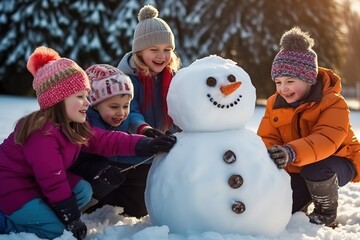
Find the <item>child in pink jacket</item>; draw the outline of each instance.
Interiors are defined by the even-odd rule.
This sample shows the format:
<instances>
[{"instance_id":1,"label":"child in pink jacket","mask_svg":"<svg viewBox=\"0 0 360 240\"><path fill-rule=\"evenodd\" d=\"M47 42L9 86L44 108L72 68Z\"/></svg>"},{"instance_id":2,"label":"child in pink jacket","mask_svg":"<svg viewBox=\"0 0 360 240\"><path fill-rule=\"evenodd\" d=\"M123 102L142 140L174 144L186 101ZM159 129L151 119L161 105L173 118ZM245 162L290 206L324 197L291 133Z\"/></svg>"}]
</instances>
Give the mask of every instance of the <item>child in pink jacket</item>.
<instances>
[{"instance_id":1,"label":"child in pink jacket","mask_svg":"<svg viewBox=\"0 0 360 240\"><path fill-rule=\"evenodd\" d=\"M90 88L88 78L84 71L72 60L60 57L58 53L52 49L44 47L38 47L28 59L27 68L34 75L33 87L36 92L40 109L20 119L16 125L15 129L0 146L0 181L2 185L0 189L0 234L14 232L28 232L36 234L40 238L55 238L61 235L65 229L72 232L77 239L84 239L87 232L86 226L80 219L80 208L86 205L91 198L92 192L90 184L84 180L68 171L75 161L81 151L107 156L120 155L128 156L132 155L145 156L151 156L160 152L168 152L176 142L176 138L172 136L163 136L156 138L150 138L139 135L132 135L122 132L105 131L98 128L92 128L86 121L86 113L89 106L88 96Z\"/></svg>"}]
</instances>

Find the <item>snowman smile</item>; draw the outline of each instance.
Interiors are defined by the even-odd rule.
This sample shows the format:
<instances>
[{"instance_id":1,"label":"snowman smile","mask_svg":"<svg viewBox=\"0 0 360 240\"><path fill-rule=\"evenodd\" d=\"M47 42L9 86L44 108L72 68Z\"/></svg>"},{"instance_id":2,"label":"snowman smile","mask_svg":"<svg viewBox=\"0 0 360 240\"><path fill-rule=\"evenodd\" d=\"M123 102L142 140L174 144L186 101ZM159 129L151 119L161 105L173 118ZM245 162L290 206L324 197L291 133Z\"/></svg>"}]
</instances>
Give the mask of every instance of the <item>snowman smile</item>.
<instances>
[{"instance_id":1,"label":"snowman smile","mask_svg":"<svg viewBox=\"0 0 360 240\"><path fill-rule=\"evenodd\" d=\"M232 102L228 104L223 104L218 101L215 100L211 95L212 94L207 94L207 98L208 97L210 102L215 106L217 106L217 107L222 109L225 108L230 108L236 106L240 101L242 97L242 95L240 95Z\"/></svg>"}]
</instances>

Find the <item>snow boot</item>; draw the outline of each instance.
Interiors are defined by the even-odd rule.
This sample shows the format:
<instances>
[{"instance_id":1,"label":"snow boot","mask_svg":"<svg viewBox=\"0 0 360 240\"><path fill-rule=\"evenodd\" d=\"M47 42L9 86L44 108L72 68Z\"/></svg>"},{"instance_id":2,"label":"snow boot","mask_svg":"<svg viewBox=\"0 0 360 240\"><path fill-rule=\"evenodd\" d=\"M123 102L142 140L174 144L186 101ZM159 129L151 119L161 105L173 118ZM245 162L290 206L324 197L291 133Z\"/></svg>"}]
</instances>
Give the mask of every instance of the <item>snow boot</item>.
<instances>
[{"instance_id":1,"label":"snow boot","mask_svg":"<svg viewBox=\"0 0 360 240\"><path fill-rule=\"evenodd\" d=\"M338 179L335 173L331 178L323 181L314 182L306 179L306 183L314 204L314 211L308 215L311 223L320 224L330 227L335 227L336 225L337 210L338 204Z\"/></svg>"}]
</instances>

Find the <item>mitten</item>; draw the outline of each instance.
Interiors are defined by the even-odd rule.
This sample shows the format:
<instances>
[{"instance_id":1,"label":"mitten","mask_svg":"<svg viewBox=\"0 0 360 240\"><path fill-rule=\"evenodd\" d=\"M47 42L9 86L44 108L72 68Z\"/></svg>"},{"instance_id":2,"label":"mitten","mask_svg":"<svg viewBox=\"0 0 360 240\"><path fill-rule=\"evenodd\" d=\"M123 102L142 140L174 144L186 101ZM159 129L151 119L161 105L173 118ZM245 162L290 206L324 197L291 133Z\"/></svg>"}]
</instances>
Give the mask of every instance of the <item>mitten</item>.
<instances>
[{"instance_id":1,"label":"mitten","mask_svg":"<svg viewBox=\"0 0 360 240\"><path fill-rule=\"evenodd\" d=\"M94 180L99 179L100 182L103 183L113 185L119 185L124 182L126 178L124 173L120 171L123 169L114 166L110 166L110 165L100 171L94 178Z\"/></svg>"},{"instance_id":2,"label":"mitten","mask_svg":"<svg viewBox=\"0 0 360 240\"><path fill-rule=\"evenodd\" d=\"M78 239L79 240L81 240L85 238L87 232L87 228L85 224L81 221L80 216L80 211L77 205L76 199L74 195L71 196L71 197L64 200L58 203L54 204L51 205L51 206L55 213L58 217L64 224L65 225L67 230L73 233L74 237Z\"/></svg>"},{"instance_id":3,"label":"mitten","mask_svg":"<svg viewBox=\"0 0 360 240\"><path fill-rule=\"evenodd\" d=\"M270 157L274 162L279 169L281 169L285 167L288 163L294 162L296 158L296 154L294 150L291 146L287 145L280 146L276 145L274 145L268 149L268 152Z\"/></svg>"},{"instance_id":4,"label":"mitten","mask_svg":"<svg viewBox=\"0 0 360 240\"><path fill-rule=\"evenodd\" d=\"M150 128L145 128L142 132L142 134L148 137L152 137L153 138L164 135L164 133L154 128L148 127Z\"/></svg>"},{"instance_id":5,"label":"mitten","mask_svg":"<svg viewBox=\"0 0 360 240\"><path fill-rule=\"evenodd\" d=\"M163 135L158 137L154 138L145 137L139 140L136 145L135 148L135 152L137 156L141 156L146 157L162 152L169 152L176 142L176 137L173 135Z\"/></svg>"}]
</instances>

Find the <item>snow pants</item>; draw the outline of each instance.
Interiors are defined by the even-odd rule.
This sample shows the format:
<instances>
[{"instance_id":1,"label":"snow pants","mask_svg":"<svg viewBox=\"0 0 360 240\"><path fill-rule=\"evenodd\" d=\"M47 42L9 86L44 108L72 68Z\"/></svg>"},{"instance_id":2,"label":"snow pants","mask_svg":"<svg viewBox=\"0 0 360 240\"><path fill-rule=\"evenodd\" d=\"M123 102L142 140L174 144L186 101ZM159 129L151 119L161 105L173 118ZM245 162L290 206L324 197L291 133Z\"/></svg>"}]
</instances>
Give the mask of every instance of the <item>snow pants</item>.
<instances>
[{"instance_id":1,"label":"snow pants","mask_svg":"<svg viewBox=\"0 0 360 240\"><path fill-rule=\"evenodd\" d=\"M14 232L22 232L33 233L40 238L53 239L62 235L65 229L65 226L56 215L54 211L51 208L44 200L39 198L35 198L28 202L19 209L14 212L5 218L5 225L7 233ZM85 205L90 201L92 194L92 190L90 184L84 180L80 180L74 187L73 192L76 197L77 203L79 208Z\"/></svg>"},{"instance_id":2,"label":"snow pants","mask_svg":"<svg viewBox=\"0 0 360 240\"><path fill-rule=\"evenodd\" d=\"M292 194L293 202L292 213L299 211L305 206L312 200L306 184L305 179L312 181L322 181L326 180L330 178L335 174L337 175L339 186L344 186L354 178L356 174L356 170L351 161L346 158L342 157L331 156L318 162L304 166L300 173L290 173L291 181L291 187L293 191L293 196Z\"/></svg>"},{"instance_id":3,"label":"snow pants","mask_svg":"<svg viewBox=\"0 0 360 240\"><path fill-rule=\"evenodd\" d=\"M123 207L124 211L123 214L139 218L147 215L147 212L144 197L148 172L150 168L151 164L144 164L124 172L126 178L124 182L118 185L112 185L104 183L94 178L100 171L111 165L124 169L133 166L133 164L128 164L112 161L104 157L97 155L89 155L82 153L79 158L76 164L71 168L71 172L82 177L90 183L92 187L94 199L98 200L98 203L85 210L85 212L89 213L105 205L118 206Z\"/></svg>"},{"instance_id":4,"label":"snow pants","mask_svg":"<svg viewBox=\"0 0 360 240\"><path fill-rule=\"evenodd\" d=\"M111 161L104 157L98 155L88 154L82 153L75 164L72 167L70 171L79 176L80 176L91 184L93 193L93 198L99 201L115 189L119 187L119 185L114 185L103 183L98 179L94 179L98 173L105 169L109 166L113 165L117 166L116 163ZM87 210L84 211L87 212Z\"/></svg>"},{"instance_id":5,"label":"snow pants","mask_svg":"<svg viewBox=\"0 0 360 240\"><path fill-rule=\"evenodd\" d=\"M99 202L95 207L96 208L101 207L106 204L114 206L120 206L124 208L124 214L134 217L140 218L147 215L147 211L145 203L145 191L148 172L150 168L151 164L144 164L128 171L126 179L124 183L119 186L102 199ZM117 166L123 169L133 165L129 164L121 164L117 163L116 166Z\"/></svg>"}]
</instances>

